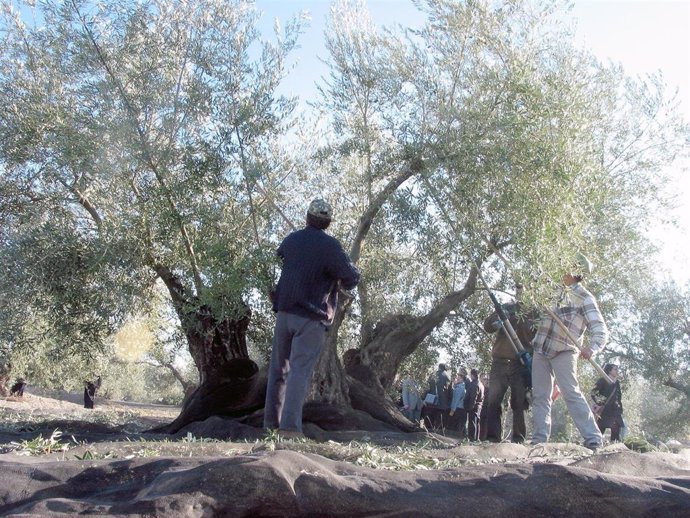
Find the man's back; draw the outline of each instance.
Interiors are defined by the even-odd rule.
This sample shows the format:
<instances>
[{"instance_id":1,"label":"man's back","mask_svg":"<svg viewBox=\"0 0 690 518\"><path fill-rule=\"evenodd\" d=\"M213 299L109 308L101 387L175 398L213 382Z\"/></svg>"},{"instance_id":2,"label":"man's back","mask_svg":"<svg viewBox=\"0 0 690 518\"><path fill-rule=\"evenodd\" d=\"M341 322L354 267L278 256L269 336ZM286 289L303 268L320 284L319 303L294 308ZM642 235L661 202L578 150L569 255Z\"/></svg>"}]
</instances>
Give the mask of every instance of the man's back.
<instances>
[{"instance_id":1,"label":"man's back","mask_svg":"<svg viewBox=\"0 0 690 518\"><path fill-rule=\"evenodd\" d=\"M292 233L285 238L276 252L283 260L282 272L276 291L274 310L287 312L313 319L331 320L334 311L336 287L339 280L345 289L350 289L357 285L360 274L336 239L317 228L309 226L303 229Z\"/></svg>"}]
</instances>

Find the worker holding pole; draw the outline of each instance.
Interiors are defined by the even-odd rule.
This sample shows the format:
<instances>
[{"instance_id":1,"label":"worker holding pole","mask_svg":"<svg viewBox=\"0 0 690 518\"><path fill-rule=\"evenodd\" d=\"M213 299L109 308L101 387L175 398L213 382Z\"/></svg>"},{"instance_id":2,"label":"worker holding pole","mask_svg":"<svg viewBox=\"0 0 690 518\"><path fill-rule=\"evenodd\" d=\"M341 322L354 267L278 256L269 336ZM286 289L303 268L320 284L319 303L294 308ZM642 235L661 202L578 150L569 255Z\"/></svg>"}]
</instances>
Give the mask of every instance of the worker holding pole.
<instances>
[{"instance_id":1,"label":"worker holding pole","mask_svg":"<svg viewBox=\"0 0 690 518\"><path fill-rule=\"evenodd\" d=\"M564 288L556 305L543 313L533 342L534 352L532 365L533 403L533 425L532 445L548 442L551 430L551 398L555 379L566 403L570 415L584 439L584 445L594 451L602 445L602 435L585 397L580 389L577 377L577 359L579 355L588 360L606 345L609 333L595 298L582 284L583 278L592 272L592 263L583 255L578 253L575 263L563 277ZM589 345L582 347L582 339L586 330L589 334Z\"/></svg>"},{"instance_id":2,"label":"worker holding pole","mask_svg":"<svg viewBox=\"0 0 690 518\"><path fill-rule=\"evenodd\" d=\"M510 402L513 418L511 441L517 443L525 442L526 434L525 411L527 407L527 392L531 387L531 374L521 360L521 352L514 344L499 317L498 311L495 311L485 319L483 326L486 333L497 333L491 352L492 358L489 389L485 404L488 405L487 430L487 440L494 442L501 442L503 438L502 417L503 400L510 387ZM535 313L522 310L517 302L503 305L502 307L518 337L521 346L531 356L531 341L535 333L533 325L537 318Z\"/></svg>"}]
</instances>

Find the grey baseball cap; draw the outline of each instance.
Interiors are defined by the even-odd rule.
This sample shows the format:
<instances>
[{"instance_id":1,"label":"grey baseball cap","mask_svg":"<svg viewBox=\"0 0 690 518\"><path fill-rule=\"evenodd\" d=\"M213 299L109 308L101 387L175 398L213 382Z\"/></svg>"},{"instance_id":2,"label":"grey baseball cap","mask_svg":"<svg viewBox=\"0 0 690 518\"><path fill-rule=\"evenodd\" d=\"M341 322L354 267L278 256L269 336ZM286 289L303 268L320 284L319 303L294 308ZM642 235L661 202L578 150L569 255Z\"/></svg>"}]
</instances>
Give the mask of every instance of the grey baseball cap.
<instances>
[{"instance_id":1,"label":"grey baseball cap","mask_svg":"<svg viewBox=\"0 0 690 518\"><path fill-rule=\"evenodd\" d=\"M593 265L589 259L581 253L577 253L575 259L576 266L581 270L576 273L585 274L591 274L593 270Z\"/></svg>"},{"instance_id":2,"label":"grey baseball cap","mask_svg":"<svg viewBox=\"0 0 690 518\"><path fill-rule=\"evenodd\" d=\"M333 211L331 205L323 199L314 199L310 204L308 210L308 214L322 219L333 220Z\"/></svg>"}]
</instances>

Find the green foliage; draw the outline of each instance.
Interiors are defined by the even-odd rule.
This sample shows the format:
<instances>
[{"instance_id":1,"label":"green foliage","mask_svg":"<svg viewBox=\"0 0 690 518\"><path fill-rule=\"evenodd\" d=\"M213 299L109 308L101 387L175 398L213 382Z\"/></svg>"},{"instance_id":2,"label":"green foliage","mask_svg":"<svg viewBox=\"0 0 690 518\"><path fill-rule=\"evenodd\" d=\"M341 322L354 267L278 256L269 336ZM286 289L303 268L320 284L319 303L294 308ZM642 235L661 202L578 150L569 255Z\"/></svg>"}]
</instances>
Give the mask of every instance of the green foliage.
<instances>
[{"instance_id":1,"label":"green foliage","mask_svg":"<svg viewBox=\"0 0 690 518\"><path fill-rule=\"evenodd\" d=\"M215 442L221 442L216 439L212 439L200 437L196 437L190 432L188 432L186 436L181 439L182 442L189 443L194 443Z\"/></svg>"},{"instance_id":2,"label":"green foliage","mask_svg":"<svg viewBox=\"0 0 690 518\"><path fill-rule=\"evenodd\" d=\"M70 354L62 349L61 345L53 342L36 342L30 350L25 348L17 348L13 353L13 372L18 376L24 377L30 387L35 386L47 389L62 389L72 392L79 392L84 390L84 380L93 380L99 374L107 376L110 360L109 351L93 351L81 349L75 354Z\"/></svg>"},{"instance_id":3,"label":"green foliage","mask_svg":"<svg viewBox=\"0 0 690 518\"><path fill-rule=\"evenodd\" d=\"M167 404L181 404L184 395L180 386L171 373L159 367L137 362L119 362L115 361L110 364L108 373L103 379L102 396L109 399L129 401L136 401Z\"/></svg>"},{"instance_id":4,"label":"green foliage","mask_svg":"<svg viewBox=\"0 0 690 518\"><path fill-rule=\"evenodd\" d=\"M430 0L418 3L427 21L420 30L376 30L361 2L334 2L325 36L329 68L316 111L323 115L328 131L313 135L292 115L297 101L277 94L278 85L287 72L286 58L296 47L303 20L295 18L269 42L260 38L256 6L246 0L48 2L12 4L38 14L33 20L8 7L2 13L0 40L0 261L6 280L0 288L0 340L24 356L22 368L55 387L61 378L72 387L84 369L105 368L112 336L133 318L150 319L157 338L143 360L170 369L197 321L200 307L220 321L252 311L250 350L255 358L267 358L273 319L265 294L278 277L274 248L290 226L282 217L301 223L304 203L316 192L332 201L339 217L332 231L349 245L364 275L350 316L339 334L341 351L369 341L380 318L391 313L427 314L447 295L461 290L478 260L492 286L512 298L516 279L527 283L526 302L548 302L575 252L583 251L597 266L590 283L606 313L624 321L637 310L645 324L630 329L639 347L640 372L658 379L674 368L673 379L688 387L678 329L654 327L655 300L638 298L653 267L653 250L642 231L665 212L666 165L687 155L688 129L658 76L630 79L619 66L599 62L588 52L577 48L562 23L563 3ZM484 295L474 295L444 323L441 318L403 369L420 374L435 362L435 351L449 357L452 365L487 365L488 340L475 327L491 309ZM171 379L132 365L111 366L113 396L143 398L158 390L166 401L173 401ZM165 282L164 302L157 278Z\"/></svg>"},{"instance_id":5,"label":"green foliage","mask_svg":"<svg viewBox=\"0 0 690 518\"><path fill-rule=\"evenodd\" d=\"M615 351L626 363L632 371L645 379L645 390L641 412L642 428L659 439L687 436L690 431L690 362L688 356L690 338L690 285L682 288L671 282L659 285L652 285L641 295L634 308L627 313L627 325L614 330L616 345Z\"/></svg>"},{"instance_id":6,"label":"green foliage","mask_svg":"<svg viewBox=\"0 0 690 518\"><path fill-rule=\"evenodd\" d=\"M399 380L404 380L408 378L415 380L423 393L426 391L430 375L435 372L438 365L438 352L429 346L429 341L427 341L419 347L409 356L404 361L401 365L399 371ZM397 391L395 395L396 401L398 396Z\"/></svg>"},{"instance_id":7,"label":"green foliage","mask_svg":"<svg viewBox=\"0 0 690 518\"><path fill-rule=\"evenodd\" d=\"M88 449L81 455L79 455L75 454L74 457L78 460L84 461L89 460L94 460L95 458L94 454L89 450Z\"/></svg>"},{"instance_id":8,"label":"green foliage","mask_svg":"<svg viewBox=\"0 0 690 518\"><path fill-rule=\"evenodd\" d=\"M623 443L630 449L637 452L644 453L655 451L657 451L656 449L646 438L638 436L629 436L624 439Z\"/></svg>"},{"instance_id":9,"label":"green foliage","mask_svg":"<svg viewBox=\"0 0 690 518\"><path fill-rule=\"evenodd\" d=\"M31 386L82 393L85 380L93 380L98 375L102 376L103 384L97 395L110 399L169 404L181 404L184 395L181 386L169 370L157 365L151 365L140 361L124 362L111 355L101 354L95 357L59 354L48 348L36 347L33 351L17 350L13 356L13 372L18 376L25 377L31 390Z\"/></svg>"},{"instance_id":10,"label":"green foliage","mask_svg":"<svg viewBox=\"0 0 690 518\"><path fill-rule=\"evenodd\" d=\"M644 393L640 408L641 412L639 430L651 440L658 441L665 441L669 439L686 440L690 437L690 429L688 424L690 403L687 396L672 388L667 387L653 379L646 380Z\"/></svg>"},{"instance_id":11,"label":"green foliage","mask_svg":"<svg viewBox=\"0 0 690 518\"><path fill-rule=\"evenodd\" d=\"M449 461L443 462L438 459L429 457L422 449L414 447L403 447L399 446L392 448L384 448L368 444L354 445L351 443L349 447L359 449L358 454L353 463L357 465L377 469L381 469L397 471L412 471L434 469L441 469L451 467Z\"/></svg>"},{"instance_id":12,"label":"green foliage","mask_svg":"<svg viewBox=\"0 0 690 518\"><path fill-rule=\"evenodd\" d=\"M326 38L331 73L321 86L322 107L331 118L334 138L320 157L332 171L342 171L344 185L330 187L357 207L355 214L374 208L377 194L403 176L406 166L419 168L379 208L358 261L364 273L360 290L362 342L366 343L377 320L387 313L425 314L445 294L461 288L475 262L498 248L506 260L489 259L484 270L494 287L512 294L516 279L527 284L527 302L548 302L576 250L585 251L599 267L590 281L608 314L630 302L630 292L651 270L649 246L640 221L651 221L663 213L667 199L660 195L667 175L660 169L682 154L689 131L657 76L633 81L617 66L598 62L592 55L575 47L570 33L563 29L561 5L544 2L491 3L430 0L421 4L428 23L419 31L404 33L393 30L376 32L361 2L339 2L334 5ZM470 322L487 313L487 299L462 307L465 326L460 334L438 328L428 340L461 360L486 347ZM459 341L469 346L452 353Z\"/></svg>"},{"instance_id":13,"label":"green foliage","mask_svg":"<svg viewBox=\"0 0 690 518\"><path fill-rule=\"evenodd\" d=\"M15 2L22 12L4 8L1 22L0 99L5 109L0 117L0 144L2 248L0 262L8 272L1 310L3 340L24 348L48 338L60 344L65 353L97 349L130 317L144 312L154 294L155 277L168 274L182 286L167 285L178 311L186 312L185 304L207 306L219 319L238 317L254 289L267 286L272 273L265 258L275 249L273 206L263 194L276 178L287 177L296 164L276 140L292 128L294 101L274 93L285 72L284 61L301 30L301 19L292 20L271 42L260 40L256 27L258 13L250 2L207 0L201 3L153 2ZM37 17L23 16L35 7Z\"/></svg>"}]
</instances>

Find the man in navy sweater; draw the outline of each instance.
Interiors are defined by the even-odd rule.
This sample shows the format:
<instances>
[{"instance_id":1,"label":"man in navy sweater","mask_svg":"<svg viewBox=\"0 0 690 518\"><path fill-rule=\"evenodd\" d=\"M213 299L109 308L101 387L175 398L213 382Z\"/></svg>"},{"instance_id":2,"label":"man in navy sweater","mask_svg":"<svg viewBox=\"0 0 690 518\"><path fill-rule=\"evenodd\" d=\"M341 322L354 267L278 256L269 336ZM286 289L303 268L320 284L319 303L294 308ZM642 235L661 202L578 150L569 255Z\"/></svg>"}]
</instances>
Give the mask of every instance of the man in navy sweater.
<instances>
[{"instance_id":1,"label":"man in navy sweater","mask_svg":"<svg viewBox=\"0 0 690 518\"><path fill-rule=\"evenodd\" d=\"M339 241L325 232L333 218L331 205L321 199L316 199L310 204L306 217L306 227L287 236L276 251L283 261L282 272L276 289L272 294L273 308L277 313L269 370L264 418L264 427L268 429L279 429L280 434L287 437L302 437L302 409L310 384L314 367L323 347L337 307L337 297L339 286L349 290L357 286L361 273L352 263Z\"/></svg>"}]
</instances>

